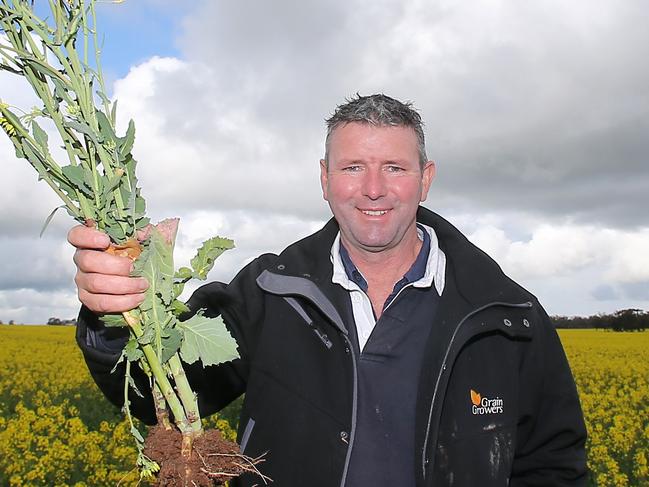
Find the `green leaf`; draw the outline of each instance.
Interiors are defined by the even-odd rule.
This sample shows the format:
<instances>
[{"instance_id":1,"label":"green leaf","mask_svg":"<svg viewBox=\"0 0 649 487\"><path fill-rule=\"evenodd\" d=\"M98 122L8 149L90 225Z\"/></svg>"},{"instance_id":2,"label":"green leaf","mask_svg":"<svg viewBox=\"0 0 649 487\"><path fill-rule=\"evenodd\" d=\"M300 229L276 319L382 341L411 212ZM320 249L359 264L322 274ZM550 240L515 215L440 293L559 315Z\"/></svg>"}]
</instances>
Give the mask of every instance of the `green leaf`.
<instances>
[{"instance_id":1,"label":"green leaf","mask_svg":"<svg viewBox=\"0 0 649 487\"><path fill-rule=\"evenodd\" d=\"M128 212L128 216L134 221L136 220L136 213L135 209L136 201L136 191L131 190L127 201Z\"/></svg>"},{"instance_id":2,"label":"green leaf","mask_svg":"<svg viewBox=\"0 0 649 487\"><path fill-rule=\"evenodd\" d=\"M43 164L44 159L40 152L30 145L30 143L26 140L22 140L22 148L25 155L28 160L37 170L41 178L46 178L48 175ZM45 174L42 173L45 172Z\"/></svg>"},{"instance_id":3,"label":"green leaf","mask_svg":"<svg viewBox=\"0 0 649 487\"><path fill-rule=\"evenodd\" d=\"M114 242L122 242L126 240L126 234L123 228L118 224L110 222L108 219L105 223L105 227L104 229L108 234Z\"/></svg>"},{"instance_id":4,"label":"green leaf","mask_svg":"<svg viewBox=\"0 0 649 487\"><path fill-rule=\"evenodd\" d=\"M133 390L139 397L144 398L144 395L141 393L134 380L131 376L128 376L127 378L129 385Z\"/></svg>"},{"instance_id":5,"label":"green leaf","mask_svg":"<svg viewBox=\"0 0 649 487\"><path fill-rule=\"evenodd\" d=\"M86 123L80 122L73 120L67 120L65 123L67 126L89 137L91 141L97 145L100 145L96 135L90 127Z\"/></svg>"},{"instance_id":6,"label":"green leaf","mask_svg":"<svg viewBox=\"0 0 649 487\"><path fill-rule=\"evenodd\" d=\"M75 166L69 165L61 168L61 170L71 185L77 189L90 198L94 198L94 194L91 188L87 184L85 171L82 166Z\"/></svg>"},{"instance_id":7,"label":"green leaf","mask_svg":"<svg viewBox=\"0 0 649 487\"><path fill-rule=\"evenodd\" d=\"M191 269L187 267L180 267L176 272L174 276L175 279L183 280L187 280L191 278L193 275L192 269Z\"/></svg>"},{"instance_id":8,"label":"green leaf","mask_svg":"<svg viewBox=\"0 0 649 487\"><path fill-rule=\"evenodd\" d=\"M155 337L155 331L153 327L146 327L143 333L137 340L140 345L146 345L152 342Z\"/></svg>"},{"instance_id":9,"label":"green leaf","mask_svg":"<svg viewBox=\"0 0 649 487\"><path fill-rule=\"evenodd\" d=\"M100 320L108 327L124 327L128 326L125 320L121 314L105 314L100 317Z\"/></svg>"},{"instance_id":10,"label":"green leaf","mask_svg":"<svg viewBox=\"0 0 649 487\"><path fill-rule=\"evenodd\" d=\"M148 225L149 225L150 221L151 220L147 217L145 218L140 218L140 219L136 221L136 228L139 229L137 230L142 229Z\"/></svg>"},{"instance_id":11,"label":"green leaf","mask_svg":"<svg viewBox=\"0 0 649 487\"><path fill-rule=\"evenodd\" d=\"M131 426L131 433L135 439L139 442L143 444L144 443L144 439L139 431L133 426Z\"/></svg>"},{"instance_id":12,"label":"green leaf","mask_svg":"<svg viewBox=\"0 0 649 487\"><path fill-rule=\"evenodd\" d=\"M122 176L116 174L110 179L106 176L102 176L102 180L105 182L104 186L104 190L102 196L105 200L109 195L120 183Z\"/></svg>"},{"instance_id":13,"label":"green leaf","mask_svg":"<svg viewBox=\"0 0 649 487\"><path fill-rule=\"evenodd\" d=\"M40 147L44 154L46 154L49 152L48 145L48 137L46 133L38 124L34 119L31 123L32 125L32 131L35 139L37 143Z\"/></svg>"},{"instance_id":14,"label":"green leaf","mask_svg":"<svg viewBox=\"0 0 649 487\"><path fill-rule=\"evenodd\" d=\"M234 242L229 239L218 237L214 237L204 242L197 252L196 256L190 261L192 267L194 271L194 277L202 280L206 279L208 273L213 266L215 259L225 251L234 247Z\"/></svg>"},{"instance_id":15,"label":"green leaf","mask_svg":"<svg viewBox=\"0 0 649 487\"><path fill-rule=\"evenodd\" d=\"M124 351L123 349L121 354L119 358L113 367L110 372L111 374L115 372L120 364L125 360L125 356Z\"/></svg>"},{"instance_id":16,"label":"green leaf","mask_svg":"<svg viewBox=\"0 0 649 487\"><path fill-rule=\"evenodd\" d=\"M105 93L100 90L96 90L96 93L103 103L108 104L106 105L110 104L110 100L105 94Z\"/></svg>"},{"instance_id":17,"label":"green leaf","mask_svg":"<svg viewBox=\"0 0 649 487\"><path fill-rule=\"evenodd\" d=\"M178 316L184 313L189 312L190 312L190 308L184 303L178 299L174 299L171 304L171 308L176 316Z\"/></svg>"},{"instance_id":18,"label":"green leaf","mask_svg":"<svg viewBox=\"0 0 649 487\"><path fill-rule=\"evenodd\" d=\"M178 326L183 330L184 337L180 352L183 360L190 365L200 359L204 366L215 365L238 358L237 345L225 325L221 317L213 318L205 317L200 310L196 315L183 322L179 322Z\"/></svg>"},{"instance_id":19,"label":"green leaf","mask_svg":"<svg viewBox=\"0 0 649 487\"><path fill-rule=\"evenodd\" d=\"M140 191L138 188L136 191L136 195L134 209L134 215L139 216L144 214L146 210L145 201L140 195Z\"/></svg>"},{"instance_id":20,"label":"green leaf","mask_svg":"<svg viewBox=\"0 0 649 487\"><path fill-rule=\"evenodd\" d=\"M14 143L15 153L16 157L19 158L26 158L26 156L22 148L18 143ZM12 138L12 142L13 140L15 138Z\"/></svg>"},{"instance_id":21,"label":"green leaf","mask_svg":"<svg viewBox=\"0 0 649 487\"><path fill-rule=\"evenodd\" d=\"M162 348L161 361L163 364L167 363L170 358L181 348L181 343L183 339L181 332L176 328L170 328L165 329L162 334Z\"/></svg>"},{"instance_id":22,"label":"green leaf","mask_svg":"<svg viewBox=\"0 0 649 487\"><path fill-rule=\"evenodd\" d=\"M23 58L22 61L36 71L45 76L51 79L55 78L60 80L63 83L67 82L62 76L61 72L56 70L49 65L35 58Z\"/></svg>"},{"instance_id":23,"label":"green leaf","mask_svg":"<svg viewBox=\"0 0 649 487\"><path fill-rule=\"evenodd\" d=\"M40 232L39 237L41 237L44 233L55 214L59 209L66 208L66 207L67 206L63 205L53 209L46 219L42 228Z\"/></svg>"},{"instance_id":24,"label":"green leaf","mask_svg":"<svg viewBox=\"0 0 649 487\"><path fill-rule=\"evenodd\" d=\"M114 130L110 122L106 116L102 111L97 111L96 114L97 119L100 131L104 141L115 141L116 137Z\"/></svg>"},{"instance_id":25,"label":"green leaf","mask_svg":"<svg viewBox=\"0 0 649 487\"><path fill-rule=\"evenodd\" d=\"M155 304L155 297L158 296L162 301L166 305L170 304L173 298L173 277L174 273L173 262L173 244L168 243L159 231L153 226L148 242L139 258L135 263L135 267L134 274L141 276L146 277L149 283L149 287L145 293L145 300L141 306L144 310L153 309Z\"/></svg>"},{"instance_id":26,"label":"green leaf","mask_svg":"<svg viewBox=\"0 0 649 487\"><path fill-rule=\"evenodd\" d=\"M68 105L72 105L74 103L72 99L68 94L68 90L63 83L59 78L51 78L54 85L54 94L55 98L61 101L65 101Z\"/></svg>"},{"instance_id":27,"label":"green leaf","mask_svg":"<svg viewBox=\"0 0 649 487\"><path fill-rule=\"evenodd\" d=\"M132 337L127 343L124 348L124 354L127 360L132 362L141 359L144 355L142 351L139 347L139 345L136 339Z\"/></svg>"},{"instance_id":28,"label":"green leaf","mask_svg":"<svg viewBox=\"0 0 649 487\"><path fill-rule=\"evenodd\" d=\"M135 126L133 120L131 119L128 126L126 134L123 138L120 139L120 146L119 151L124 159L131 151L134 143L135 135Z\"/></svg>"},{"instance_id":29,"label":"green leaf","mask_svg":"<svg viewBox=\"0 0 649 487\"><path fill-rule=\"evenodd\" d=\"M180 282L175 282L173 286L173 292L174 298L178 298L182 293L184 289L185 284L186 283L182 281Z\"/></svg>"},{"instance_id":30,"label":"green leaf","mask_svg":"<svg viewBox=\"0 0 649 487\"><path fill-rule=\"evenodd\" d=\"M115 124L116 122L116 116L117 104L117 100L114 101L112 105L110 116L112 123Z\"/></svg>"}]
</instances>

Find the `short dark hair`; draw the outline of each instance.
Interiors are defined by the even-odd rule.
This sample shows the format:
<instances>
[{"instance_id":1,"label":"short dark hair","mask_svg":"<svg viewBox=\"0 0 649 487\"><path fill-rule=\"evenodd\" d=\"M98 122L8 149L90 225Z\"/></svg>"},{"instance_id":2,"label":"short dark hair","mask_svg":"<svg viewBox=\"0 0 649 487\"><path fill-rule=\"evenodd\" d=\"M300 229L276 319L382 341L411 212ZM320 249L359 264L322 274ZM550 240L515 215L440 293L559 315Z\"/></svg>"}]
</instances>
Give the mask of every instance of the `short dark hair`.
<instances>
[{"instance_id":1,"label":"short dark hair","mask_svg":"<svg viewBox=\"0 0 649 487\"><path fill-rule=\"evenodd\" d=\"M417 138L418 146L420 167L423 168L428 159L426 153L422 118L410 102L402 102L383 94L375 94L367 96L362 96L358 93L353 97L347 100L342 104L337 106L332 116L326 120L327 130L325 145L325 162L328 166L329 143L331 135L335 129L349 123L356 122L379 126L409 127L414 130Z\"/></svg>"}]
</instances>

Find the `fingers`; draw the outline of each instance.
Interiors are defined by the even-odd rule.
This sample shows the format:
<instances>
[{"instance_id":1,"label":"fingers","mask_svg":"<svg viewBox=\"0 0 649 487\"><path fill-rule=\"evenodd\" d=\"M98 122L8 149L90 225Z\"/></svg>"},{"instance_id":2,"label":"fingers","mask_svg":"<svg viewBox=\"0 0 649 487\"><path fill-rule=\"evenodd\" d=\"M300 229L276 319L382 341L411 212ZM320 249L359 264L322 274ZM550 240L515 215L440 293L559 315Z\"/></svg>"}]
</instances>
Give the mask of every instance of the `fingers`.
<instances>
[{"instance_id":1,"label":"fingers","mask_svg":"<svg viewBox=\"0 0 649 487\"><path fill-rule=\"evenodd\" d=\"M129 276L133 269L133 262L128 258L110 254L95 250L89 250L77 249L73 257L74 262L77 266L80 272L89 273L95 273L120 276Z\"/></svg>"},{"instance_id":2,"label":"fingers","mask_svg":"<svg viewBox=\"0 0 649 487\"><path fill-rule=\"evenodd\" d=\"M68 232L68 242L78 248L104 250L109 246L110 242L109 236L100 231L93 228L81 225L77 225Z\"/></svg>"},{"instance_id":3,"label":"fingers","mask_svg":"<svg viewBox=\"0 0 649 487\"><path fill-rule=\"evenodd\" d=\"M143 293L148 287L146 279L140 278L117 276L93 273L88 273L78 272L75 278L75 282L78 288L91 294L106 295L127 295Z\"/></svg>"},{"instance_id":4,"label":"fingers","mask_svg":"<svg viewBox=\"0 0 649 487\"><path fill-rule=\"evenodd\" d=\"M77 286L79 300L88 308L97 313L113 313L131 310L143 302L144 298L144 292L148 287L148 283L145 278L82 272L78 271L75 277L75 282Z\"/></svg>"},{"instance_id":5,"label":"fingers","mask_svg":"<svg viewBox=\"0 0 649 487\"><path fill-rule=\"evenodd\" d=\"M144 293L122 295L100 294L96 294L90 293L84 289L79 288L78 293L79 300L88 308L95 313L119 313L133 309L143 302L144 298Z\"/></svg>"},{"instance_id":6,"label":"fingers","mask_svg":"<svg viewBox=\"0 0 649 487\"><path fill-rule=\"evenodd\" d=\"M133 267L133 262L128 258L102 252L109 246L110 241L107 235L92 228L80 225L71 229L68 234L68 241L77 248L73 259L78 268L75 278L79 299L86 307L97 313L116 313L130 310L141 304L144 299L144 291L149 287L146 279L138 277L130 277Z\"/></svg>"},{"instance_id":7,"label":"fingers","mask_svg":"<svg viewBox=\"0 0 649 487\"><path fill-rule=\"evenodd\" d=\"M130 310L142 303L144 299L144 292L149 286L146 279L139 277L130 277L126 276L83 272L79 270L74 278L77 286L79 300L91 310L97 313L112 313Z\"/></svg>"}]
</instances>

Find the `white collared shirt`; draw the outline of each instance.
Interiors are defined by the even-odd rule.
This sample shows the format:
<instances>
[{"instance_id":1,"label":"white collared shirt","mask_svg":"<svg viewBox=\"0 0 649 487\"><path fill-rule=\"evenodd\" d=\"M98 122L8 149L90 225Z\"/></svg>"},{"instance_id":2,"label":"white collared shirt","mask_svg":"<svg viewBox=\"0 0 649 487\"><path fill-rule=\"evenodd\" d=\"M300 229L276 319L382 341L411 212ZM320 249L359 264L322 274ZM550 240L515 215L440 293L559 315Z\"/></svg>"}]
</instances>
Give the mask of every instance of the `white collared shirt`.
<instances>
[{"instance_id":1,"label":"white collared shirt","mask_svg":"<svg viewBox=\"0 0 649 487\"><path fill-rule=\"evenodd\" d=\"M330 255L333 267L332 282L340 285L350 293L354 318L360 349L362 351L376 324L376 320L370 299L360 287L347 276L340 254L340 233L339 232L333 243ZM439 247L437 236L431 227L418 223L418 237L423 240L421 227L430 235L430 247L424 276L418 280L405 286L384 308L388 308L402 290L410 286L424 288L434 285L437 292L441 297L445 283L446 256Z\"/></svg>"}]
</instances>

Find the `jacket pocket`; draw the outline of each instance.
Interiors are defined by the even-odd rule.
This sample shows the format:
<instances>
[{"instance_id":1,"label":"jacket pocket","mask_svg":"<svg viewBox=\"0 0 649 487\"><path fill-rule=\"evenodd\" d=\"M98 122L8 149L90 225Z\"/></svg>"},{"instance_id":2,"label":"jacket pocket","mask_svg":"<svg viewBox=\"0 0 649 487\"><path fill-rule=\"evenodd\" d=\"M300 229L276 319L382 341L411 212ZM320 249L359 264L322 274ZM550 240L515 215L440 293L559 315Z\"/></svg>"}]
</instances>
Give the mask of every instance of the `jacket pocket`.
<instances>
[{"instance_id":1,"label":"jacket pocket","mask_svg":"<svg viewBox=\"0 0 649 487\"><path fill-rule=\"evenodd\" d=\"M241 453L245 453L244 452L249 440L255 425L255 421L253 418L249 418L241 438L240 447Z\"/></svg>"}]
</instances>

